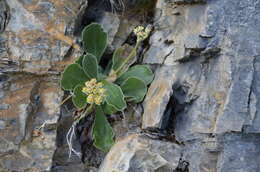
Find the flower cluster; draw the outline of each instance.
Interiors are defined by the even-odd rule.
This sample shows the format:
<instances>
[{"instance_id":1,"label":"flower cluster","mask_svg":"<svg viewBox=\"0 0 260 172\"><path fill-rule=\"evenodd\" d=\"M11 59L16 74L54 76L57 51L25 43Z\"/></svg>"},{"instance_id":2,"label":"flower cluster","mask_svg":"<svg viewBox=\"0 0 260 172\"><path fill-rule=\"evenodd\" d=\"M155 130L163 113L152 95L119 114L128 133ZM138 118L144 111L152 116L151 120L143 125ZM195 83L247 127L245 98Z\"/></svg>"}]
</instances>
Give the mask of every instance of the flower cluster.
<instances>
[{"instance_id":1,"label":"flower cluster","mask_svg":"<svg viewBox=\"0 0 260 172\"><path fill-rule=\"evenodd\" d=\"M91 104L95 103L96 105L100 105L103 101L105 97L105 91L107 91L103 88L103 84L101 82L97 82L97 80L93 78L89 81L85 82L85 87L83 87L82 92L86 94L87 96L87 103Z\"/></svg>"},{"instance_id":2,"label":"flower cluster","mask_svg":"<svg viewBox=\"0 0 260 172\"><path fill-rule=\"evenodd\" d=\"M134 33L137 37L137 42L145 40L149 35L151 31L152 30L148 27L144 28L143 26L138 26L134 29L133 33L134 31Z\"/></svg>"}]
</instances>

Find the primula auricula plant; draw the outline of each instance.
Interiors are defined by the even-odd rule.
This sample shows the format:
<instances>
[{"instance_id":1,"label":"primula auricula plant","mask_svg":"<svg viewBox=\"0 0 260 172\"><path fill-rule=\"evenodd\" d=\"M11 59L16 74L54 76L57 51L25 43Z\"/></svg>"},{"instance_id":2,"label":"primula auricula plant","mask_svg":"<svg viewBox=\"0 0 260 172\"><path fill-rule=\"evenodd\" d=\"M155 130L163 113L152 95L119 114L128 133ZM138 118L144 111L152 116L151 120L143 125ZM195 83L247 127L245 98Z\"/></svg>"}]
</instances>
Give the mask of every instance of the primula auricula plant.
<instances>
[{"instance_id":1,"label":"primula auricula plant","mask_svg":"<svg viewBox=\"0 0 260 172\"><path fill-rule=\"evenodd\" d=\"M92 136L94 140L94 146L103 151L108 151L114 143L114 134L112 128L107 120L105 115L113 114L117 112L123 112L127 106L127 102L138 103L142 101L146 94L148 85L152 82L154 76L148 65L133 65L136 61L136 52L140 42L147 38L150 32L150 29L139 26L134 29L134 32L137 37L136 45L133 47L126 45L120 47L114 51L112 58L104 70L99 64L99 63L107 46L107 33L103 31L102 27L96 23L92 23L83 30L82 35L83 46L85 53L77 59L74 63L67 66L62 74L61 85L63 89L72 92L72 101L75 106L81 113L75 120L67 136L67 140L71 151L78 153L72 148L71 141L74 134L74 128L81 119L90 114L95 115L95 118L92 131Z\"/></svg>"}]
</instances>

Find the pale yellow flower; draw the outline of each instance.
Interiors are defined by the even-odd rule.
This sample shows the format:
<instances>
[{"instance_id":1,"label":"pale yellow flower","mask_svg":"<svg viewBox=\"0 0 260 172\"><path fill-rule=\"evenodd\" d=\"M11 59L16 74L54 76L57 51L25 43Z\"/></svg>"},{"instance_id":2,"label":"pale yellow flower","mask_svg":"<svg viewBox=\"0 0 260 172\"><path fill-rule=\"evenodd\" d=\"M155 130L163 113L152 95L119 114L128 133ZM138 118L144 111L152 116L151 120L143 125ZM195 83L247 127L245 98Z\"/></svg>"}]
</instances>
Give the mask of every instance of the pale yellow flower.
<instances>
[{"instance_id":1,"label":"pale yellow flower","mask_svg":"<svg viewBox=\"0 0 260 172\"><path fill-rule=\"evenodd\" d=\"M137 37L137 42L145 40L149 35L151 31L152 30L148 27L144 28L143 26L139 26L135 28L133 32L134 32L134 33Z\"/></svg>"},{"instance_id":2,"label":"pale yellow flower","mask_svg":"<svg viewBox=\"0 0 260 172\"><path fill-rule=\"evenodd\" d=\"M100 105L102 103L103 99L103 97L101 96L96 96L95 99L95 104Z\"/></svg>"},{"instance_id":3,"label":"pale yellow flower","mask_svg":"<svg viewBox=\"0 0 260 172\"><path fill-rule=\"evenodd\" d=\"M104 94L105 93L105 89L104 88L100 88L99 90L99 94Z\"/></svg>"},{"instance_id":4,"label":"pale yellow flower","mask_svg":"<svg viewBox=\"0 0 260 172\"><path fill-rule=\"evenodd\" d=\"M94 96L95 95L92 94L88 95L87 99L87 103L91 104L94 103Z\"/></svg>"},{"instance_id":5,"label":"pale yellow flower","mask_svg":"<svg viewBox=\"0 0 260 172\"><path fill-rule=\"evenodd\" d=\"M86 94L90 94L91 92L91 88L85 87L82 89L82 92Z\"/></svg>"},{"instance_id":6,"label":"pale yellow flower","mask_svg":"<svg viewBox=\"0 0 260 172\"><path fill-rule=\"evenodd\" d=\"M96 84L97 80L94 78L92 79L88 82L92 85Z\"/></svg>"},{"instance_id":7,"label":"pale yellow flower","mask_svg":"<svg viewBox=\"0 0 260 172\"><path fill-rule=\"evenodd\" d=\"M103 84L100 82L96 82L98 81L94 78L89 81L85 82L85 87L82 88L82 92L87 95L87 103L91 104L96 103L94 104L100 105L103 101L105 97L105 94L104 94L106 90L103 88Z\"/></svg>"},{"instance_id":8,"label":"pale yellow flower","mask_svg":"<svg viewBox=\"0 0 260 172\"><path fill-rule=\"evenodd\" d=\"M101 88L102 86L103 88L103 83L99 82L98 84L97 82L97 87Z\"/></svg>"}]
</instances>

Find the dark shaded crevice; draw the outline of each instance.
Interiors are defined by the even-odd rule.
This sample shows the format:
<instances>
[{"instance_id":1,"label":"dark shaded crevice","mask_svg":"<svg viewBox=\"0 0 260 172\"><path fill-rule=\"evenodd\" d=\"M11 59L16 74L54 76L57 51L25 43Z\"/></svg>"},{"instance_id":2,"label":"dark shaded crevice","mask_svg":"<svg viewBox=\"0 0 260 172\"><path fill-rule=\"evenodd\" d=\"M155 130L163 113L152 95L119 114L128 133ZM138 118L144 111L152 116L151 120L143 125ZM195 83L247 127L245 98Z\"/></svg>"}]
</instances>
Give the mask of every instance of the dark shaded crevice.
<instances>
[{"instance_id":1,"label":"dark shaded crevice","mask_svg":"<svg viewBox=\"0 0 260 172\"><path fill-rule=\"evenodd\" d=\"M125 8L125 10L120 13L126 18L133 19L140 21L140 23L153 23L154 17L154 12L157 1L158 0L124 0Z\"/></svg>"},{"instance_id":2,"label":"dark shaded crevice","mask_svg":"<svg viewBox=\"0 0 260 172\"><path fill-rule=\"evenodd\" d=\"M103 17L106 12L112 12L117 14L120 15L122 11L120 7L121 6L119 2L117 0L113 0L117 3L112 7L110 1L108 0L98 0L100 1L94 0L88 0L88 2L87 4L83 4L78 16L75 22L75 25L73 35L76 36L80 36L81 33L85 26L86 26L93 22L97 22ZM115 11L112 10L116 9L115 10Z\"/></svg>"},{"instance_id":3,"label":"dark shaded crevice","mask_svg":"<svg viewBox=\"0 0 260 172\"><path fill-rule=\"evenodd\" d=\"M221 49L217 47L210 47L212 48L208 48L201 52L201 59L202 57L201 63L209 63L209 61L210 59L218 57L220 55Z\"/></svg>"},{"instance_id":4,"label":"dark shaded crevice","mask_svg":"<svg viewBox=\"0 0 260 172\"><path fill-rule=\"evenodd\" d=\"M2 83L3 81L3 83L8 81L9 78L8 75L4 74L0 74L0 83Z\"/></svg>"},{"instance_id":5,"label":"dark shaded crevice","mask_svg":"<svg viewBox=\"0 0 260 172\"><path fill-rule=\"evenodd\" d=\"M5 29L8 24L8 23L10 19L10 9L8 5L5 0L1 0L0 3L0 10L1 8L0 15L0 33L4 32Z\"/></svg>"},{"instance_id":6,"label":"dark shaded crevice","mask_svg":"<svg viewBox=\"0 0 260 172\"><path fill-rule=\"evenodd\" d=\"M177 140L176 140L174 132L175 128L174 123L175 125L176 117L176 116L178 112L183 110L184 107L180 105L176 98L173 96L171 96L167 105L165 109L163 117L161 121L161 127L159 128L147 128L142 130L142 134L146 135L147 136L152 139L156 139L165 141L169 141L178 144L183 144Z\"/></svg>"},{"instance_id":7,"label":"dark shaded crevice","mask_svg":"<svg viewBox=\"0 0 260 172\"><path fill-rule=\"evenodd\" d=\"M201 52L205 49L195 49L185 48L185 55L180 59L175 60L175 62L178 62L183 63L191 61L201 57Z\"/></svg>"},{"instance_id":8,"label":"dark shaded crevice","mask_svg":"<svg viewBox=\"0 0 260 172\"><path fill-rule=\"evenodd\" d=\"M248 96L247 106L247 110L248 114L249 114L253 113L251 111L251 107L253 103L252 98L252 94L254 94L255 90L256 80L255 82L256 78L256 64L255 66L257 58L258 57L260 57L259 55L257 56L252 57L254 58L253 61L253 75L250 87L250 90ZM242 130L243 133L246 133L246 130L251 127L249 126L251 125L243 125ZM255 119L250 119L253 120Z\"/></svg>"},{"instance_id":9,"label":"dark shaded crevice","mask_svg":"<svg viewBox=\"0 0 260 172\"><path fill-rule=\"evenodd\" d=\"M103 70L110 71L110 70L112 66L112 62L111 60L113 56L113 52L105 52L101 59L99 64L102 68Z\"/></svg>"},{"instance_id":10,"label":"dark shaded crevice","mask_svg":"<svg viewBox=\"0 0 260 172\"><path fill-rule=\"evenodd\" d=\"M154 15L154 11L157 0L123 0L123 5L119 4L119 0L113 0L117 3L112 7L110 1L108 0L103 0L99 1L93 0L89 0L87 5L84 4L75 22L74 33L72 33L76 36L80 36L81 33L84 27L93 22L97 22L103 17L106 12L114 13L117 15L127 19L133 19L139 21L141 22L139 23L153 23Z\"/></svg>"},{"instance_id":11,"label":"dark shaded crevice","mask_svg":"<svg viewBox=\"0 0 260 172\"><path fill-rule=\"evenodd\" d=\"M30 141L32 136L33 127L33 123L35 118L35 115L39 108L40 103L40 99L39 90L40 81L36 81L38 82L35 82L30 94L30 102L26 110L28 114L25 124L26 124L25 129L25 135L23 139L23 141Z\"/></svg>"},{"instance_id":12,"label":"dark shaded crevice","mask_svg":"<svg viewBox=\"0 0 260 172\"><path fill-rule=\"evenodd\" d=\"M206 4L207 0L174 0L173 3L179 5L189 5L202 4Z\"/></svg>"},{"instance_id":13,"label":"dark shaded crevice","mask_svg":"<svg viewBox=\"0 0 260 172\"><path fill-rule=\"evenodd\" d=\"M172 49L163 59L162 65L163 63L164 65L167 58L168 57L173 53L174 49L173 47Z\"/></svg>"},{"instance_id":14,"label":"dark shaded crevice","mask_svg":"<svg viewBox=\"0 0 260 172\"><path fill-rule=\"evenodd\" d=\"M189 172L189 164L190 166L189 162L186 161L181 158L180 157L179 162L177 168L172 172Z\"/></svg>"},{"instance_id":15,"label":"dark shaded crevice","mask_svg":"<svg viewBox=\"0 0 260 172\"><path fill-rule=\"evenodd\" d=\"M69 151L66 139L66 135L73 122L73 111L74 109L73 104L71 100L68 100L62 105L60 111L60 115L57 124L56 148L52 161L52 172L56 172L63 171L63 169L68 169L68 171L72 168L81 164L82 164L81 160L76 155L72 154L72 156L69 160ZM73 147L78 151L80 151L80 147L79 143L74 140L73 141ZM64 98L65 98L70 94L66 92L65 91Z\"/></svg>"},{"instance_id":16,"label":"dark shaded crevice","mask_svg":"<svg viewBox=\"0 0 260 172\"><path fill-rule=\"evenodd\" d=\"M188 95L188 93L189 87L184 85L177 82L173 86L173 92L168 103L164 112L164 113L161 125L164 130L171 135L174 135L175 137L175 128L178 121L178 117L195 101L197 97L195 95L193 98L189 98ZM179 144L183 145L185 144L179 141L174 138L175 140L173 141Z\"/></svg>"},{"instance_id":17,"label":"dark shaded crevice","mask_svg":"<svg viewBox=\"0 0 260 172\"><path fill-rule=\"evenodd\" d=\"M250 102L251 104L250 99L253 91L254 81L256 77L255 75L256 67L255 62L256 64L256 55L253 60L253 75L250 87L250 91L248 96L248 100L247 107L249 113L250 109Z\"/></svg>"},{"instance_id":18,"label":"dark shaded crevice","mask_svg":"<svg viewBox=\"0 0 260 172\"><path fill-rule=\"evenodd\" d=\"M97 22L104 14L104 12L108 10L105 4L100 2L102 2L103 1L89 0L87 4L83 4L81 8L77 18L75 21L75 23L73 35L76 36L80 36L82 31L84 28L84 27L93 22Z\"/></svg>"},{"instance_id":19,"label":"dark shaded crevice","mask_svg":"<svg viewBox=\"0 0 260 172\"><path fill-rule=\"evenodd\" d=\"M106 153L103 152L95 147L93 144L94 141L92 137L92 127L94 122L95 114L90 114L81 121L80 122L77 126L77 134L80 145L81 145L82 159L81 159L84 164L85 162L85 165L98 168L104 158Z\"/></svg>"},{"instance_id":20,"label":"dark shaded crevice","mask_svg":"<svg viewBox=\"0 0 260 172\"><path fill-rule=\"evenodd\" d=\"M74 121L74 117L81 113L75 109L73 104L71 100L69 100L64 104L62 105L61 109L61 113L60 117L58 121L57 133L56 142L56 146L57 148L54 154L53 159L52 170L53 172L63 170L63 169L70 170L74 168L82 168L82 172L84 167L85 166L98 168L105 156L105 153L101 151L94 147L93 143L92 134L92 127L94 120L94 114L90 114L79 122L76 127L75 134L76 134L73 140L73 148L77 151L82 153L82 157L77 157L73 152L71 158L69 158L69 151L67 142L66 137L66 133L67 135L69 129ZM67 97L70 93L66 92L64 97Z\"/></svg>"}]
</instances>

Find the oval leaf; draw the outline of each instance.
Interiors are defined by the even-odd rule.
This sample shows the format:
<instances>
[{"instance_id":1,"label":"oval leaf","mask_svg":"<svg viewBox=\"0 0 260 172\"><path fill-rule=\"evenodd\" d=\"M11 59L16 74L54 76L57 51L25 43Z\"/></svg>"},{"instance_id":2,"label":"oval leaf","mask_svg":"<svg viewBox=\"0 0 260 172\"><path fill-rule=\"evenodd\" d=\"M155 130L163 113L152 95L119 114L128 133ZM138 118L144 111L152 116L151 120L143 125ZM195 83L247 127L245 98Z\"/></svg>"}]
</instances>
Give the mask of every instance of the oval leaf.
<instances>
[{"instance_id":1,"label":"oval leaf","mask_svg":"<svg viewBox=\"0 0 260 172\"><path fill-rule=\"evenodd\" d=\"M86 100L87 98L86 93L85 95L82 91L82 88L85 86L80 84L78 85L74 88L73 94L74 92L72 99L73 104L79 109L80 109L84 108L87 104Z\"/></svg>"},{"instance_id":2,"label":"oval leaf","mask_svg":"<svg viewBox=\"0 0 260 172\"><path fill-rule=\"evenodd\" d=\"M88 54L84 56L82 63L83 69L86 74L89 78L97 78L98 74L98 66L96 57L91 54Z\"/></svg>"},{"instance_id":3,"label":"oval leaf","mask_svg":"<svg viewBox=\"0 0 260 172\"><path fill-rule=\"evenodd\" d=\"M86 27L85 28L82 33L83 46L85 51L92 54L97 58L97 62L99 62L107 46L107 33L103 31L102 26L96 23L92 23Z\"/></svg>"},{"instance_id":4,"label":"oval leaf","mask_svg":"<svg viewBox=\"0 0 260 172\"><path fill-rule=\"evenodd\" d=\"M106 103L105 102L102 106L102 108L105 114L115 114L117 111L113 106Z\"/></svg>"},{"instance_id":5,"label":"oval leaf","mask_svg":"<svg viewBox=\"0 0 260 172\"><path fill-rule=\"evenodd\" d=\"M114 135L113 130L106 118L102 109L100 106L96 106L96 112L94 124L93 129L93 133L94 145L99 149L107 153L114 143Z\"/></svg>"},{"instance_id":6,"label":"oval leaf","mask_svg":"<svg viewBox=\"0 0 260 172\"><path fill-rule=\"evenodd\" d=\"M137 78L131 77L122 83L121 88L128 102L132 101L136 103L138 103L142 101L146 94L147 90L146 84L141 80Z\"/></svg>"},{"instance_id":7,"label":"oval leaf","mask_svg":"<svg viewBox=\"0 0 260 172\"><path fill-rule=\"evenodd\" d=\"M105 81L102 81L106 90L106 97L105 99L106 103L112 106L118 111L123 111L126 107L126 102L125 102L123 93L120 87L119 86L104 80Z\"/></svg>"},{"instance_id":8,"label":"oval leaf","mask_svg":"<svg viewBox=\"0 0 260 172\"><path fill-rule=\"evenodd\" d=\"M80 65L82 68L82 63L84 56L85 55L82 55L76 59L75 62L75 63Z\"/></svg>"},{"instance_id":9,"label":"oval leaf","mask_svg":"<svg viewBox=\"0 0 260 172\"><path fill-rule=\"evenodd\" d=\"M90 79L84 72L82 68L81 68L79 64L71 64L66 67L62 75L61 84L62 88L65 90L73 90L77 84L82 84L88 80Z\"/></svg>"},{"instance_id":10,"label":"oval leaf","mask_svg":"<svg viewBox=\"0 0 260 172\"><path fill-rule=\"evenodd\" d=\"M118 78L116 82L120 84L121 84L128 79L128 78L133 77L137 78L143 81L147 85L151 83L154 77L154 75L152 71L151 70L148 65L136 65L132 67L128 70L128 71L124 73Z\"/></svg>"},{"instance_id":11,"label":"oval leaf","mask_svg":"<svg viewBox=\"0 0 260 172\"><path fill-rule=\"evenodd\" d=\"M134 48L126 44L125 45L115 50L113 55L112 62L113 62L112 66L112 70L115 71L117 71L121 66L121 69L119 72L120 73L122 73L126 71L129 67L130 66L136 61L136 51L133 52L131 51L133 51ZM122 67L122 65L126 59L130 54L132 52L132 54L130 59L128 60L127 64L126 64Z\"/></svg>"}]
</instances>

